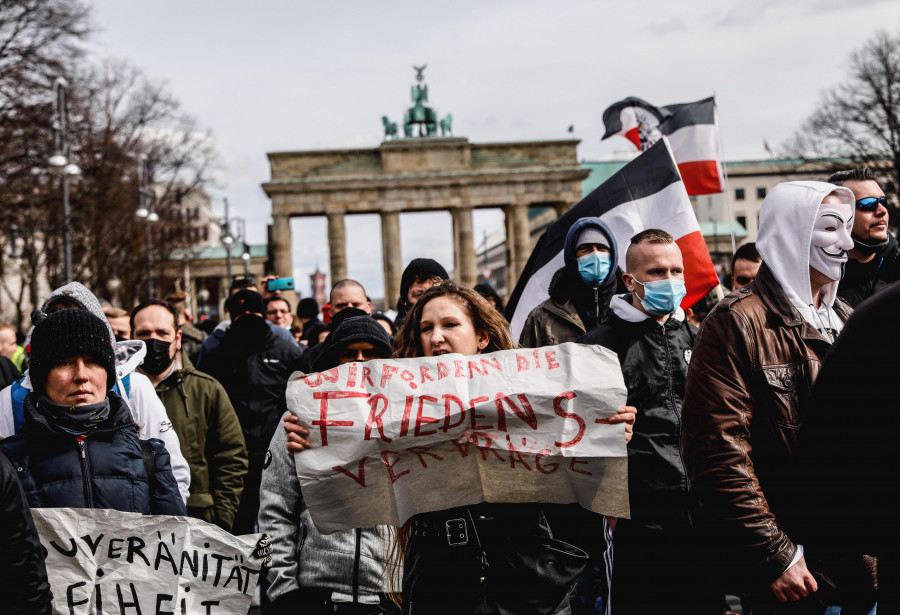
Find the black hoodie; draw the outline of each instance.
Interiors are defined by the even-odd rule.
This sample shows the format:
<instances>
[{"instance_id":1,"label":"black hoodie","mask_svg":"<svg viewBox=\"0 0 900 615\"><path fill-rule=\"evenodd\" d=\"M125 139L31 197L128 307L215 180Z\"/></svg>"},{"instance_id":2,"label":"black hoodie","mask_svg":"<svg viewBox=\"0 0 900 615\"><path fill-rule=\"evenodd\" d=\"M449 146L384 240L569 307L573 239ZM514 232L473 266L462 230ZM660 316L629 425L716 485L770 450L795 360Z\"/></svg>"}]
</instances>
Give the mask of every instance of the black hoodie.
<instances>
[{"instance_id":1,"label":"black hoodie","mask_svg":"<svg viewBox=\"0 0 900 615\"><path fill-rule=\"evenodd\" d=\"M840 282L837 294L854 308L866 299L887 287L892 283L900 278L900 247L894 236L889 234L887 244L871 261L864 263L851 259L847 262L843 276Z\"/></svg>"},{"instance_id":2,"label":"black hoodie","mask_svg":"<svg viewBox=\"0 0 900 615\"><path fill-rule=\"evenodd\" d=\"M625 292L624 288L617 288L621 282L621 272L616 266L618 255L615 239L610 229L598 218L582 218L574 224L568 232L564 249L565 266L555 272L548 288L549 298L532 310L524 325L519 342L523 347L537 347L572 342L601 323L614 294ZM576 253L578 236L587 226L594 226L609 238L610 255L613 265L605 279L597 287L592 287L583 281L578 272Z\"/></svg>"}]
</instances>

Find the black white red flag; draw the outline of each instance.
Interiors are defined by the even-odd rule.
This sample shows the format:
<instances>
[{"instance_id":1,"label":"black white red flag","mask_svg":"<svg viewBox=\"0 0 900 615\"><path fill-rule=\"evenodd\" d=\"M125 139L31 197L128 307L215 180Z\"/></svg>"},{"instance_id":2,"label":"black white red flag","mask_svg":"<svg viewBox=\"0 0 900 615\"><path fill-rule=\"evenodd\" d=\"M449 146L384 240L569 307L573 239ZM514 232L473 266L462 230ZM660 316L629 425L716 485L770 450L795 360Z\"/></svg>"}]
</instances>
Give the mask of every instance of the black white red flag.
<instances>
[{"instance_id":1,"label":"black white red flag","mask_svg":"<svg viewBox=\"0 0 900 615\"><path fill-rule=\"evenodd\" d=\"M689 196L723 192L724 186L719 141L717 115L714 97L691 103L671 105L658 108L639 98L629 97L612 105L605 110L603 117L606 129L603 139L618 134L628 139L642 151L657 141L660 136L667 136Z\"/></svg>"},{"instance_id":2,"label":"black white red flag","mask_svg":"<svg viewBox=\"0 0 900 615\"><path fill-rule=\"evenodd\" d=\"M518 340L528 315L532 309L548 298L549 283L555 271L564 265L563 249L568 229L579 219L585 217L600 217L613 231L618 245L619 265L625 271L625 252L633 235L648 228L659 228L672 234L683 253L687 294L681 305L686 308L705 296L719 281L689 198L675 162L667 138L662 138L598 187L548 227L537 243L510 297L506 311L514 338Z\"/></svg>"}]
</instances>

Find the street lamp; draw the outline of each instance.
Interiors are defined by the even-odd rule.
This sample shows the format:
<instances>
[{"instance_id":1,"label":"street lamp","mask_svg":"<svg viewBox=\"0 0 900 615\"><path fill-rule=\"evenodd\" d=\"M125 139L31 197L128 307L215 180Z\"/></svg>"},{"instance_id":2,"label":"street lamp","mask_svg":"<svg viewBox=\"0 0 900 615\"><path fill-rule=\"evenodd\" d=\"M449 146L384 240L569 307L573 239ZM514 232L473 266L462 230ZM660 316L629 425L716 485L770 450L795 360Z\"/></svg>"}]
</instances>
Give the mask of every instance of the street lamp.
<instances>
[{"instance_id":1,"label":"street lamp","mask_svg":"<svg viewBox=\"0 0 900 615\"><path fill-rule=\"evenodd\" d=\"M139 207L135 213L136 217L145 219L145 240L147 256L147 285L148 299L152 299L154 295L154 279L153 275L151 223L158 221L159 217L154 211L155 195L150 188L148 166L146 155L141 155L139 163Z\"/></svg>"},{"instance_id":2,"label":"street lamp","mask_svg":"<svg viewBox=\"0 0 900 615\"><path fill-rule=\"evenodd\" d=\"M232 256L231 251L234 244L234 238L231 232L231 220L229 216L229 207L227 198L224 199L225 213L225 217L221 224L223 236L221 240L226 249L227 278L229 287L232 281Z\"/></svg>"},{"instance_id":3,"label":"street lamp","mask_svg":"<svg viewBox=\"0 0 900 615\"><path fill-rule=\"evenodd\" d=\"M250 276L249 268L251 257L248 244L246 242L246 228L245 219L241 217L233 217L232 220L237 231L234 234L235 241L239 243L242 247L242 252L240 257L243 263L244 274L245 278Z\"/></svg>"},{"instance_id":4,"label":"street lamp","mask_svg":"<svg viewBox=\"0 0 900 615\"><path fill-rule=\"evenodd\" d=\"M222 236L221 240L226 249L226 256L227 276L229 284L232 282L232 251L235 244L240 243L244 247L240 257L243 262L245 278L249 276L249 267L251 256L249 253L249 246L245 243L246 235L246 229L245 220L240 217L231 217L229 214L229 206L227 198L224 199L225 211L225 217L220 223L222 231Z\"/></svg>"},{"instance_id":5,"label":"street lamp","mask_svg":"<svg viewBox=\"0 0 900 615\"><path fill-rule=\"evenodd\" d=\"M250 267L251 256L249 252L249 248L248 244L244 241L244 250L241 256L243 262L244 270L244 276L248 278L250 274L249 265Z\"/></svg>"},{"instance_id":6,"label":"street lamp","mask_svg":"<svg viewBox=\"0 0 900 615\"><path fill-rule=\"evenodd\" d=\"M69 177L81 176L81 169L70 161L70 146L68 142L67 129L66 88L68 84L65 79L58 77L53 86L56 99L55 118L52 126L54 145L54 154L47 160L51 173L60 177L62 197L63 218L64 270L65 284L72 282L71 232L68 186Z\"/></svg>"}]
</instances>

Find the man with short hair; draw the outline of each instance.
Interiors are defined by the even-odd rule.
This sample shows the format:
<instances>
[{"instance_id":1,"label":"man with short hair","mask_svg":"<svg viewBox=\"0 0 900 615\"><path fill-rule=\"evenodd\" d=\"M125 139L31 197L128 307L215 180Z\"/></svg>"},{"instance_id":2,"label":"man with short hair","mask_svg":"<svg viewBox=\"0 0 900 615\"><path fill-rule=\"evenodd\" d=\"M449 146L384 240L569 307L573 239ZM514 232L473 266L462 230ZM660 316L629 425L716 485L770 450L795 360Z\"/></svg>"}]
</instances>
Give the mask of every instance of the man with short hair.
<instances>
[{"instance_id":1,"label":"man with short hair","mask_svg":"<svg viewBox=\"0 0 900 615\"><path fill-rule=\"evenodd\" d=\"M564 246L564 266L555 272L549 286L549 298L534 308L527 318L521 333L519 342L522 347L536 347L572 342L598 325L606 313L610 300L616 289L618 255L615 238L607 225L599 217L588 217L577 220L568 231Z\"/></svg>"},{"instance_id":2,"label":"man with short hair","mask_svg":"<svg viewBox=\"0 0 900 615\"><path fill-rule=\"evenodd\" d=\"M15 366L18 371L22 372L25 367L25 355L24 348L17 343L17 332L13 325L6 323L0 323L0 355L9 359Z\"/></svg>"},{"instance_id":3,"label":"man with short hair","mask_svg":"<svg viewBox=\"0 0 900 615\"><path fill-rule=\"evenodd\" d=\"M725 297L704 321L693 348L683 407L683 446L694 497L698 500L706 528L721 546L719 567L728 575L730 593L750 593L755 612L799 612L778 604L802 599L818 589L801 546L794 543L782 513L792 504L796 493L788 472L797 434L808 411L811 388L821 363L849 315L850 308L836 297L837 284L853 244L850 234L853 224L855 198L849 189L822 182L789 182L775 185L762 204L757 248L764 261L754 282ZM817 612L810 599L798 607Z\"/></svg>"},{"instance_id":4,"label":"man with short hair","mask_svg":"<svg viewBox=\"0 0 900 615\"><path fill-rule=\"evenodd\" d=\"M134 339L141 340L147 345L147 355L139 370L149 378L166 409L182 445L182 452L190 465L191 477L190 496L187 503L188 515L211 522L230 532L238 505L248 464L246 448L238 418L224 388L212 377L195 369L182 349L182 333L177 326L177 316L169 304L156 300L148 300L135 307L130 316L130 326Z\"/></svg>"},{"instance_id":5,"label":"man with short hair","mask_svg":"<svg viewBox=\"0 0 900 615\"><path fill-rule=\"evenodd\" d=\"M197 358L197 364L199 365L204 355L220 344L226 333L231 325L231 320L223 319L215 328L212 333L203 340ZM255 280L251 277L242 277L233 279L230 289L229 297L233 297L238 292L242 290L246 290L255 292L259 294L260 290ZM265 320L274 335L289 342L296 344L294 338L289 329L285 329ZM226 299L226 310L228 309Z\"/></svg>"},{"instance_id":6,"label":"man with short hair","mask_svg":"<svg viewBox=\"0 0 900 615\"><path fill-rule=\"evenodd\" d=\"M181 333L182 353L189 358L192 363L196 363L198 359L203 340L207 337L207 333L193 325L194 317L189 309L187 299L189 298L185 292L181 291L169 294L165 298L165 302L173 308L177 316L177 320L178 328Z\"/></svg>"},{"instance_id":7,"label":"man with short hair","mask_svg":"<svg viewBox=\"0 0 900 615\"><path fill-rule=\"evenodd\" d=\"M749 285L755 278L761 264L762 259L757 250L755 242L750 242L742 245L737 249L732 258L731 267L732 274L731 279L731 290L734 291L741 287Z\"/></svg>"},{"instance_id":8,"label":"man with short hair","mask_svg":"<svg viewBox=\"0 0 900 615\"><path fill-rule=\"evenodd\" d=\"M231 296L226 305L233 321L218 346L203 354L198 368L217 379L226 390L239 418L249 456L249 466L233 528L235 534L254 533L259 506L259 488L266 451L280 418L286 410L285 394L288 378L298 368L303 351L292 339L288 341L276 336L270 323L264 317L265 307L263 297L253 290L243 289Z\"/></svg>"},{"instance_id":9,"label":"man with short hair","mask_svg":"<svg viewBox=\"0 0 900 615\"><path fill-rule=\"evenodd\" d=\"M889 216L885 194L879 185L874 171L867 166L833 173L828 182L851 189L856 200L856 208L852 236L854 246L838 289L838 295L853 307L900 279L900 247L888 228Z\"/></svg>"},{"instance_id":10,"label":"man with short hair","mask_svg":"<svg viewBox=\"0 0 900 615\"><path fill-rule=\"evenodd\" d=\"M603 323L577 342L601 345L617 353L628 392L627 405L637 409L633 435L628 447L628 472L631 518L617 520L613 536L613 560L610 604L614 613L639 615L667 612L718 615L722 612L722 594L710 580L689 507L689 482L680 444L682 403L687 370L697 329L688 322L679 304L686 294L682 253L671 235L664 230L648 229L633 236L626 252L626 270L622 278L629 293L613 296Z\"/></svg>"},{"instance_id":11,"label":"man with short hair","mask_svg":"<svg viewBox=\"0 0 900 615\"><path fill-rule=\"evenodd\" d=\"M351 279L345 279L336 283L331 290L329 312L331 319L335 319L338 313L349 308L354 308L354 312L358 310L365 314L371 314L371 306L364 288L359 282ZM323 348L323 344L315 340L310 340L309 348L301 360L300 369L308 374L317 360ZM330 327L329 332L338 325L329 323Z\"/></svg>"},{"instance_id":12,"label":"man with short hair","mask_svg":"<svg viewBox=\"0 0 900 615\"><path fill-rule=\"evenodd\" d=\"M346 308L351 307L363 310L366 314L371 314L371 304L368 299L365 289L359 282L351 279L345 279L336 283L332 288L330 295L330 316L333 318L337 313Z\"/></svg>"},{"instance_id":13,"label":"man with short hair","mask_svg":"<svg viewBox=\"0 0 900 615\"><path fill-rule=\"evenodd\" d=\"M119 308L107 308L104 312L107 321L112 329L117 341L120 341L132 339L131 335L129 314L126 310Z\"/></svg>"},{"instance_id":14,"label":"man with short hair","mask_svg":"<svg viewBox=\"0 0 900 615\"><path fill-rule=\"evenodd\" d=\"M265 301L265 315L267 320L275 325L289 330L293 321L293 316L290 303L285 299L279 296L271 297Z\"/></svg>"}]
</instances>

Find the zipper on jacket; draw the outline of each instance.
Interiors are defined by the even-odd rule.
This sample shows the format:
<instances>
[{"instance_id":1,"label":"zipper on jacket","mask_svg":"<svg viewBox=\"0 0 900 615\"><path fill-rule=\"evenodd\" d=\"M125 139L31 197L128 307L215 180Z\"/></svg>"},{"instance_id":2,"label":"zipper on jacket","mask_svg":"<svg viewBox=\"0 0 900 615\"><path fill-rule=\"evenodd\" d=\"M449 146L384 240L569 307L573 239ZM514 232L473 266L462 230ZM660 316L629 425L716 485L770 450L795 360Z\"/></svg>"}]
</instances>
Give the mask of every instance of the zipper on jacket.
<instances>
[{"instance_id":1,"label":"zipper on jacket","mask_svg":"<svg viewBox=\"0 0 900 615\"><path fill-rule=\"evenodd\" d=\"M359 573L360 565L361 543L361 528L355 528L356 537L355 538L355 549L354 568L352 588L352 601L355 605L358 601L359 587Z\"/></svg>"},{"instance_id":2,"label":"zipper on jacket","mask_svg":"<svg viewBox=\"0 0 900 615\"><path fill-rule=\"evenodd\" d=\"M593 287L595 304L595 327L600 324L600 315L599 292L599 286L595 286L597 287Z\"/></svg>"},{"instance_id":3,"label":"zipper on jacket","mask_svg":"<svg viewBox=\"0 0 900 615\"><path fill-rule=\"evenodd\" d=\"M667 321L662 328L664 346L666 354L668 389L671 408L678 421L678 441L679 445L677 454L682 468L685 486L689 491L690 483L683 454L683 430L682 419L675 402L674 380L673 373L674 367L672 360L668 336L669 329Z\"/></svg>"},{"instance_id":4,"label":"zipper on jacket","mask_svg":"<svg viewBox=\"0 0 900 615\"><path fill-rule=\"evenodd\" d=\"M183 380L178 383L176 388L182 400L185 412L185 416L188 420L190 418L189 411L187 394L184 390L183 384Z\"/></svg>"},{"instance_id":5,"label":"zipper on jacket","mask_svg":"<svg viewBox=\"0 0 900 615\"><path fill-rule=\"evenodd\" d=\"M90 484L88 467L89 467L86 451L86 443L84 439L78 439L77 443L80 450L80 455L85 501L85 508L93 508L92 493Z\"/></svg>"}]
</instances>

